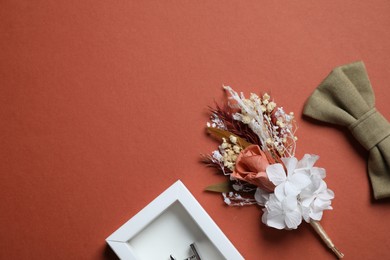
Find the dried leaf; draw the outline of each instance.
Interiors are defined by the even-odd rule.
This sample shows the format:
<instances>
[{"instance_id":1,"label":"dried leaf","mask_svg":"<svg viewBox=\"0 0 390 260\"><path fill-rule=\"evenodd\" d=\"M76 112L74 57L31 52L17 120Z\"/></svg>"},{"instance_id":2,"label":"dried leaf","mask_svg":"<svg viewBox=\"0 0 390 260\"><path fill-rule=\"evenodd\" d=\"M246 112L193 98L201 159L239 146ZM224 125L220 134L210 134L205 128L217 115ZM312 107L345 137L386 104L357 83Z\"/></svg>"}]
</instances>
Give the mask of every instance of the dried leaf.
<instances>
[{"instance_id":1,"label":"dried leaf","mask_svg":"<svg viewBox=\"0 0 390 260\"><path fill-rule=\"evenodd\" d=\"M252 144L239 137L228 131L223 130L218 128L208 127L207 126L207 131L212 135L219 138L220 139L224 138L227 140L229 140L230 136L235 136L237 139L237 144L244 148L244 149Z\"/></svg>"},{"instance_id":2,"label":"dried leaf","mask_svg":"<svg viewBox=\"0 0 390 260\"><path fill-rule=\"evenodd\" d=\"M230 186L230 182L228 181L225 182L212 185L209 186L205 188L206 191L217 192L223 193L224 192L229 192L231 190Z\"/></svg>"}]
</instances>

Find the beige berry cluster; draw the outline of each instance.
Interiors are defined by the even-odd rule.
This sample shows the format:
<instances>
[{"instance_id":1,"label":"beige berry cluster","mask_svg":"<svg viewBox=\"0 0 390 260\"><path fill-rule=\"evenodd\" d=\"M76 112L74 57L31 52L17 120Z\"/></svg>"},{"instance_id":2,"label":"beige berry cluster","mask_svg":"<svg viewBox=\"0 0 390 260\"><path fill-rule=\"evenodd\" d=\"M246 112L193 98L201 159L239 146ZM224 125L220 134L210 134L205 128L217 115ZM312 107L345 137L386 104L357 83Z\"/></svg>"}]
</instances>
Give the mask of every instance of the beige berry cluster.
<instances>
[{"instance_id":1,"label":"beige berry cluster","mask_svg":"<svg viewBox=\"0 0 390 260\"><path fill-rule=\"evenodd\" d=\"M262 98L261 103L262 103L261 107L263 112L266 112L271 113L275 108L276 107L276 103L272 101L270 101L270 96L266 93L265 93Z\"/></svg>"},{"instance_id":2,"label":"beige berry cluster","mask_svg":"<svg viewBox=\"0 0 390 260\"><path fill-rule=\"evenodd\" d=\"M220 144L220 149L222 156L224 166L230 170L233 171L235 166L235 163L239 153L243 150L242 149L237 143L237 137L230 135L229 140L226 140L226 138L222 138L223 141L221 145Z\"/></svg>"}]
</instances>

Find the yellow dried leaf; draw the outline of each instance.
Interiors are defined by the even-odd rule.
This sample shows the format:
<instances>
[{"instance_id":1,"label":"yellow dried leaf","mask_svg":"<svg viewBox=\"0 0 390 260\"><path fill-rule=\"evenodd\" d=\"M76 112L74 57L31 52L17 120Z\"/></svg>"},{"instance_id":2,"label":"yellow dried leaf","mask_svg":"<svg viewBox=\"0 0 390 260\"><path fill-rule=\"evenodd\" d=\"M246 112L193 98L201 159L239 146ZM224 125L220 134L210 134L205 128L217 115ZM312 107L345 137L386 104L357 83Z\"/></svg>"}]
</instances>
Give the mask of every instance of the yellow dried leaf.
<instances>
[{"instance_id":1,"label":"yellow dried leaf","mask_svg":"<svg viewBox=\"0 0 390 260\"><path fill-rule=\"evenodd\" d=\"M211 185L205 188L206 191L217 192L223 193L224 192L229 192L231 190L230 187L230 182L228 181L226 182L220 183Z\"/></svg>"},{"instance_id":2,"label":"yellow dried leaf","mask_svg":"<svg viewBox=\"0 0 390 260\"><path fill-rule=\"evenodd\" d=\"M236 135L235 135L228 131L216 128L211 127L207 127L207 131L212 135L222 140L222 138L226 138L224 139L229 140L230 136L235 136L237 139L237 144L244 148L244 149L252 144L241 138Z\"/></svg>"}]
</instances>

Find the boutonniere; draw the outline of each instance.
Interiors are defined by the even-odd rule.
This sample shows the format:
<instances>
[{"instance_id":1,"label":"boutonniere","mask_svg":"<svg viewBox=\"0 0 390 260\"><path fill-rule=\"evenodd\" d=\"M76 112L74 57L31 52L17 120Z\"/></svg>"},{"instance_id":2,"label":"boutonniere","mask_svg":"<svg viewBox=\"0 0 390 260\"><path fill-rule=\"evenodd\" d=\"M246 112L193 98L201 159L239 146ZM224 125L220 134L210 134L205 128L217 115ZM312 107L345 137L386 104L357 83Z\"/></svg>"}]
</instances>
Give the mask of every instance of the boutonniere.
<instances>
[{"instance_id":1,"label":"boutonniere","mask_svg":"<svg viewBox=\"0 0 390 260\"><path fill-rule=\"evenodd\" d=\"M209 155L203 155L203 162L209 166L214 167L228 178L226 182L209 186L205 189L210 191L221 192L225 203L230 206L242 206L255 204L263 207L262 222L269 227L288 230L295 229L303 222L309 223L320 236L327 246L340 258L344 255L336 248L320 224L324 211L332 209L331 202L334 197L333 191L328 188L325 181L326 173L325 169L315 166L319 156L311 154L305 154L300 160L294 156L297 142L296 132L297 128L293 113L286 113L283 108L278 106L270 95L265 93L260 96L252 93L248 99L242 93L238 94L231 87L223 86L228 95L228 103L223 106L216 106L210 109L211 113L210 120L207 124L207 132L221 141L219 147Z\"/></svg>"}]
</instances>

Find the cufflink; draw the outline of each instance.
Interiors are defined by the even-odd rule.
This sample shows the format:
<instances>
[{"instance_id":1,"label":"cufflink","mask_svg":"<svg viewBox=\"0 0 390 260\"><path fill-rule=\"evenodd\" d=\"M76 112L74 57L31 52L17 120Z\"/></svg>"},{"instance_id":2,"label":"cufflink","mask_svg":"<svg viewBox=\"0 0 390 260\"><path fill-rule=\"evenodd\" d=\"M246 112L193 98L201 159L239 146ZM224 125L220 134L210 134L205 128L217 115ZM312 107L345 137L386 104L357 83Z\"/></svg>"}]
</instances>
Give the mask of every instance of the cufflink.
<instances>
[{"instance_id":1,"label":"cufflink","mask_svg":"<svg viewBox=\"0 0 390 260\"><path fill-rule=\"evenodd\" d=\"M201 260L201 259L195 245L195 243L191 243L193 244L190 244L190 247L193 255L192 255L189 257L183 260ZM170 260L177 260L171 253L170 258Z\"/></svg>"}]
</instances>

